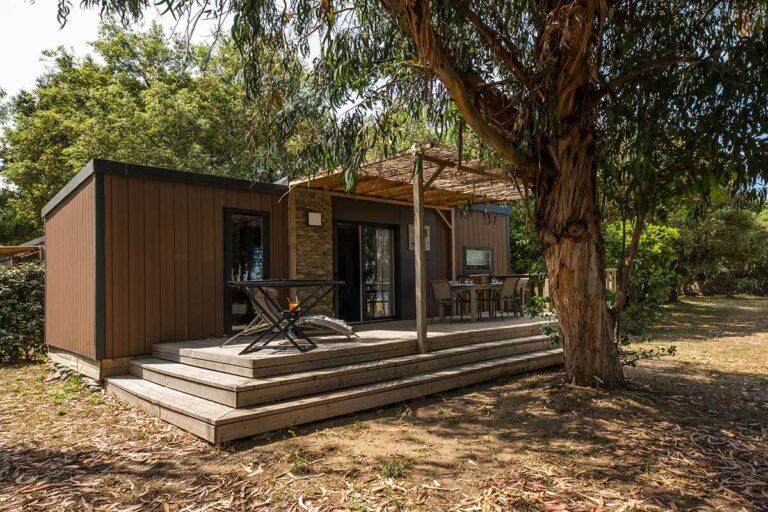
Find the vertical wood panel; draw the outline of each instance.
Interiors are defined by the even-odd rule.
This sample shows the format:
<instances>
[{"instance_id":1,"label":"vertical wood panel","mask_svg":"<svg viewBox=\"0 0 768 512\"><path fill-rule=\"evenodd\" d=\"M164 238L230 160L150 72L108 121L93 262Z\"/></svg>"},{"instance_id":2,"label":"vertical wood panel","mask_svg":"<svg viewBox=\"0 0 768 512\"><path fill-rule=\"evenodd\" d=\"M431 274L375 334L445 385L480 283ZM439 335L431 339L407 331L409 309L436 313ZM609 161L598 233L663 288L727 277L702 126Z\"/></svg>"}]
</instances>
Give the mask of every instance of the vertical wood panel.
<instances>
[{"instance_id":1,"label":"vertical wood panel","mask_svg":"<svg viewBox=\"0 0 768 512\"><path fill-rule=\"evenodd\" d=\"M250 209L251 199L251 195L248 191L244 191L240 190L241 191L237 191L237 206L238 208L247 210Z\"/></svg>"},{"instance_id":2,"label":"vertical wood panel","mask_svg":"<svg viewBox=\"0 0 768 512\"><path fill-rule=\"evenodd\" d=\"M96 188L95 180L92 186L93 192L89 192L91 196L87 202L83 202L82 224L84 238L88 240L88 244L82 247L82 256L91 270L85 273L85 287L82 292L82 303L86 305L83 309L80 320L86 329L86 339L91 340L94 347L94 353L96 356L95 307L96 296L95 281L96 263L95 226L96 204L95 200Z\"/></svg>"},{"instance_id":3,"label":"vertical wood panel","mask_svg":"<svg viewBox=\"0 0 768 512\"><path fill-rule=\"evenodd\" d=\"M189 302L188 269L189 262L188 229L188 209L187 184L174 183L174 292L175 302L174 315L175 319L174 340L189 340L188 306Z\"/></svg>"},{"instance_id":4,"label":"vertical wood panel","mask_svg":"<svg viewBox=\"0 0 768 512\"><path fill-rule=\"evenodd\" d=\"M201 268L202 290L202 337L216 336L216 297L217 293L216 284L215 246L216 242L214 227L216 220L215 197L215 189L204 187L201 191Z\"/></svg>"},{"instance_id":5,"label":"vertical wood panel","mask_svg":"<svg viewBox=\"0 0 768 512\"><path fill-rule=\"evenodd\" d=\"M459 273L464 273L463 250L465 246L490 247L493 251L493 272L497 275L505 275L509 273L509 244L507 226L509 216L501 214L493 214L495 222L487 222L485 213L480 211L472 211L468 218L456 214L457 226L457 260Z\"/></svg>"},{"instance_id":6,"label":"vertical wood panel","mask_svg":"<svg viewBox=\"0 0 768 512\"><path fill-rule=\"evenodd\" d=\"M112 321L113 353L108 357L118 357L130 355L130 339L129 335L130 323L129 269L128 196L128 178L117 176L112 176L112 220L111 224L112 238L112 253L106 257L111 257L113 273L112 279L113 285L112 305L113 315Z\"/></svg>"},{"instance_id":7,"label":"vertical wood panel","mask_svg":"<svg viewBox=\"0 0 768 512\"><path fill-rule=\"evenodd\" d=\"M175 340L175 262L174 195L174 187L172 183L164 182L157 182L159 210L158 214L159 224L159 261L160 303L160 341L168 342Z\"/></svg>"},{"instance_id":8,"label":"vertical wood panel","mask_svg":"<svg viewBox=\"0 0 768 512\"><path fill-rule=\"evenodd\" d=\"M271 258L272 274L274 278L288 278L288 247L287 210L286 206L287 198L280 201L280 196L274 196L270 202L270 249L272 255L287 255L284 258L276 257ZM331 222L331 219L325 219L324 222Z\"/></svg>"},{"instance_id":9,"label":"vertical wood panel","mask_svg":"<svg viewBox=\"0 0 768 512\"><path fill-rule=\"evenodd\" d=\"M144 258L145 326L144 353L151 353L152 345L160 340L160 237L159 210L159 189L154 182L145 181L144 196L144 243L145 251Z\"/></svg>"},{"instance_id":10,"label":"vertical wood panel","mask_svg":"<svg viewBox=\"0 0 768 512\"><path fill-rule=\"evenodd\" d=\"M104 240L105 284L104 300L105 318L105 355L108 359L113 352L113 336L111 327L113 323L113 318L112 307L113 285L112 281L114 273L111 256L112 252L112 176L106 175L104 179Z\"/></svg>"},{"instance_id":11,"label":"vertical wood panel","mask_svg":"<svg viewBox=\"0 0 768 512\"><path fill-rule=\"evenodd\" d=\"M271 205L269 200L265 201L262 201L262 195L254 193L249 193L248 198L249 202L247 208L254 211L265 211L270 214Z\"/></svg>"},{"instance_id":12,"label":"vertical wood panel","mask_svg":"<svg viewBox=\"0 0 768 512\"><path fill-rule=\"evenodd\" d=\"M202 338L203 293L202 276L202 238L201 219L201 197L200 186L190 185L187 192L188 204L188 240L189 268L188 272L189 312L188 320L189 324L189 338L194 339Z\"/></svg>"},{"instance_id":13,"label":"vertical wood panel","mask_svg":"<svg viewBox=\"0 0 768 512\"><path fill-rule=\"evenodd\" d=\"M144 223L145 214L144 203L144 179L128 179L128 186L129 203L128 212L129 231L128 242L129 263L128 267L129 275L129 298L130 320L129 332L131 353L142 353L144 349L144 343L146 335L145 324L145 287L144 260L145 256Z\"/></svg>"},{"instance_id":14,"label":"vertical wood panel","mask_svg":"<svg viewBox=\"0 0 768 512\"><path fill-rule=\"evenodd\" d=\"M223 255L224 241L224 210L227 194L225 190L221 189L216 189L214 193L214 251L215 307L216 315L215 320L216 324L215 331L216 335L222 335L224 331L224 288L225 284L224 275L224 259Z\"/></svg>"}]
</instances>

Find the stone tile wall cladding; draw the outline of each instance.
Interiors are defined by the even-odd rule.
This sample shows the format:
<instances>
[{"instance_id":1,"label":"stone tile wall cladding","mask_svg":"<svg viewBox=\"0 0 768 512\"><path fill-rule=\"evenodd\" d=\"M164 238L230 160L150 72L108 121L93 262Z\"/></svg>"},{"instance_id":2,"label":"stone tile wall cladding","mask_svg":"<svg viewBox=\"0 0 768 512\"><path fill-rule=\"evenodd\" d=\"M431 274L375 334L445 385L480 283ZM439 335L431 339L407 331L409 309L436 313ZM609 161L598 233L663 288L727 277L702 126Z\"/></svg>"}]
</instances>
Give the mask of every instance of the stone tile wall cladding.
<instances>
[{"instance_id":1,"label":"stone tile wall cladding","mask_svg":"<svg viewBox=\"0 0 768 512\"><path fill-rule=\"evenodd\" d=\"M293 211L293 237L291 249L293 253L292 270L293 277L299 279L333 279L333 232L331 195L318 190L297 187L291 190L291 200L288 212ZM331 293L314 309L312 313L333 315L333 294ZM321 214L321 226L308 226L308 212L316 212ZM298 289L296 292L300 297L307 293L307 289Z\"/></svg>"}]
</instances>

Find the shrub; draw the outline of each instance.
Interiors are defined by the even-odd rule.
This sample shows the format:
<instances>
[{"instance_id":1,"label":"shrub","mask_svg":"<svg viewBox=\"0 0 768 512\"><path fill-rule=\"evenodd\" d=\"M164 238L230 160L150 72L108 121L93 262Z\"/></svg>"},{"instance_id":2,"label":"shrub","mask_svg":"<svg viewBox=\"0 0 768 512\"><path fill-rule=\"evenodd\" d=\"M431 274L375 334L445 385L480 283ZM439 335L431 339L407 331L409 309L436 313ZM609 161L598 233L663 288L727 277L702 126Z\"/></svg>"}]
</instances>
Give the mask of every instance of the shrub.
<instances>
[{"instance_id":1,"label":"shrub","mask_svg":"<svg viewBox=\"0 0 768 512\"><path fill-rule=\"evenodd\" d=\"M685 275L688 291L697 291L707 294L721 294L732 295L738 293L768 294L768 248L765 243L768 233L768 210L758 213L748 208L738 208L729 204L712 206L702 218L692 218L681 221L682 247L681 267Z\"/></svg>"},{"instance_id":2,"label":"shrub","mask_svg":"<svg viewBox=\"0 0 768 512\"><path fill-rule=\"evenodd\" d=\"M44 355L44 266L37 263L29 263L11 267L0 267L0 363L15 363L22 360L31 361Z\"/></svg>"},{"instance_id":3,"label":"shrub","mask_svg":"<svg viewBox=\"0 0 768 512\"><path fill-rule=\"evenodd\" d=\"M675 271L680 249L680 233L676 228L648 223L645 227L634 263L628 290L628 300L620 319L620 333L643 337L648 328L659 321L663 314L662 305L679 285L681 276ZM607 266L619 268L623 257L622 250L623 229L621 222L611 222L604 227ZM631 233L632 225L627 225L627 233Z\"/></svg>"}]
</instances>

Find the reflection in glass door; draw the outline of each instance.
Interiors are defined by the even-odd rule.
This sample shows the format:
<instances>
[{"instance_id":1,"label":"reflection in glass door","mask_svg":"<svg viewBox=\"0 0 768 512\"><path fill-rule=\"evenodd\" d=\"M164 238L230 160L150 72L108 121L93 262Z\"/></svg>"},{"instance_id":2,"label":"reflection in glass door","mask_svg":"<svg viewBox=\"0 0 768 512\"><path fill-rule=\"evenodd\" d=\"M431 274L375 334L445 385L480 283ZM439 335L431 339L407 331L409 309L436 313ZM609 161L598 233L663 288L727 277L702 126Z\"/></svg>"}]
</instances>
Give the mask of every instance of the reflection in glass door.
<instances>
[{"instance_id":1,"label":"reflection in glass door","mask_svg":"<svg viewBox=\"0 0 768 512\"><path fill-rule=\"evenodd\" d=\"M396 317L396 284L395 263L397 256L395 234L394 228L383 227L356 223L336 223L334 227L334 276L345 283L339 288L335 297L336 313L339 317L350 322L370 321Z\"/></svg>"},{"instance_id":2,"label":"reflection in glass door","mask_svg":"<svg viewBox=\"0 0 768 512\"><path fill-rule=\"evenodd\" d=\"M225 209L225 249L226 281L238 281L257 280L265 278L267 265L266 250L266 223L262 214L245 211ZM227 333L243 329L253 318L255 314L249 300L242 290L226 287L225 294L225 315Z\"/></svg>"},{"instance_id":3,"label":"reflection in glass door","mask_svg":"<svg viewBox=\"0 0 768 512\"><path fill-rule=\"evenodd\" d=\"M394 263L395 257L394 229L369 226L361 226L362 248L361 252L364 289L364 320L372 320L393 317L395 313L395 267Z\"/></svg>"}]
</instances>

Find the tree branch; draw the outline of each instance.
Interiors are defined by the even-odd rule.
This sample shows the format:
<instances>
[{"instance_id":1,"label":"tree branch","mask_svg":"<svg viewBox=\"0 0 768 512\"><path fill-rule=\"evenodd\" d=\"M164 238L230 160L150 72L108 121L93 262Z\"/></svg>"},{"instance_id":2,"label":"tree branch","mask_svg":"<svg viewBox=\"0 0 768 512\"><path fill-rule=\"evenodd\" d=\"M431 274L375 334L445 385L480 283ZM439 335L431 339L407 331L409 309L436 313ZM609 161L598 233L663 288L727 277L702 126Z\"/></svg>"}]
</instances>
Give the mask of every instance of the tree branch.
<instances>
[{"instance_id":1,"label":"tree branch","mask_svg":"<svg viewBox=\"0 0 768 512\"><path fill-rule=\"evenodd\" d=\"M490 49L492 53L502 64L506 66L511 73L533 93L535 88L532 83L531 74L526 67L518 57L519 51L515 45L489 26L473 11L464 3L458 2L456 7L476 29L485 43ZM504 47L501 43L502 39L506 41L507 47Z\"/></svg>"},{"instance_id":2,"label":"tree branch","mask_svg":"<svg viewBox=\"0 0 768 512\"><path fill-rule=\"evenodd\" d=\"M631 242L624 262L622 267L621 278L619 285L616 301L610 310L611 314L616 317L621 313L626 303L628 292L628 286L631 274L632 266L638 250L641 237L644 227L646 212L642 211L638 216L634 225Z\"/></svg>"},{"instance_id":3,"label":"tree branch","mask_svg":"<svg viewBox=\"0 0 768 512\"><path fill-rule=\"evenodd\" d=\"M490 124L474 104L475 91L470 89L452 64L453 61L447 53L436 34L432 24L429 3L422 0L382 0L383 4L394 17L401 31L412 40L419 52L421 60L426 63L445 86L455 105L466 122L478 136L524 175L529 175L533 165L531 160L510 140L501 132Z\"/></svg>"},{"instance_id":4,"label":"tree branch","mask_svg":"<svg viewBox=\"0 0 768 512\"><path fill-rule=\"evenodd\" d=\"M633 79L657 68L669 66L676 64L685 62L690 63L697 63L701 59L685 56L671 56L666 58L656 59L624 73L609 81L605 86L604 94L609 93L613 94L618 89Z\"/></svg>"}]
</instances>

